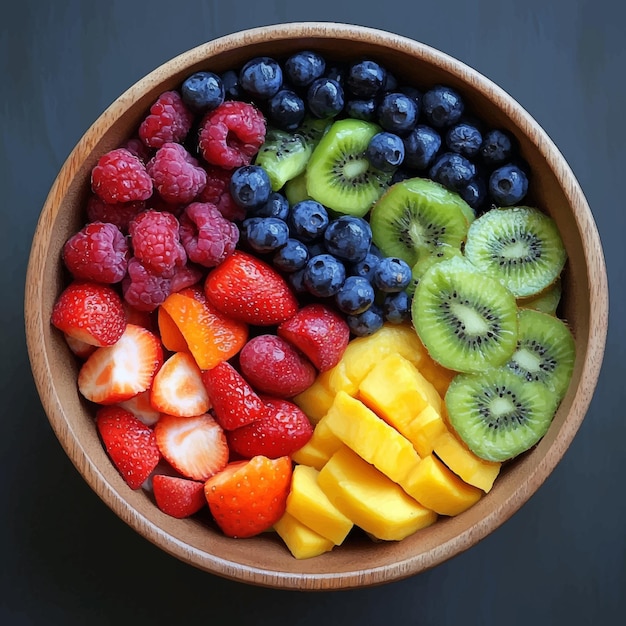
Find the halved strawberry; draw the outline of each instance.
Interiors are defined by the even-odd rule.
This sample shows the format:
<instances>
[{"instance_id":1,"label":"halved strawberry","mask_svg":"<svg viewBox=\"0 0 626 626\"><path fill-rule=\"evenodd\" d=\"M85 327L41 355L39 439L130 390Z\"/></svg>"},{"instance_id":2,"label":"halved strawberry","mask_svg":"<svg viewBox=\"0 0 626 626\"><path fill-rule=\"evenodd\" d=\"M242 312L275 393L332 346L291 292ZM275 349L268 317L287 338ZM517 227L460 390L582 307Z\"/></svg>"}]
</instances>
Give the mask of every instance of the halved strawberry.
<instances>
[{"instance_id":1,"label":"halved strawberry","mask_svg":"<svg viewBox=\"0 0 626 626\"><path fill-rule=\"evenodd\" d=\"M162 415L155 427L155 433L158 447L162 455L170 464L174 468L184 476L191 479L203 481L223 469L227 465L229 453L226 439L223 428L208 414L191 417L182 417L167 415Z\"/></svg>"},{"instance_id":2,"label":"halved strawberry","mask_svg":"<svg viewBox=\"0 0 626 626\"><path fill-rule=\"evenodd\" d=\"M115 404L126 400L150 388L154 375L163 362L163 353L160 341L154 334L142 327L127 323L124 333L116 343L109 347L100 347L83 363L78 375L78 387L82 395L90 401L101 404Z\"/></svg>"},{"instance_id":3,"label":"halved strawberry","mask_svg":"<svg viewBox=\"0 0 626 626\"><path fill-rule=\"evenodd\" d=\"M125 481L132 489L138 489L154 469L160 460L160 454L153 430L144 424L128 411L119 406L108 406L99 408L96 414L96 426L109 456Z\"/></svg>"},{"instance_id":4,"label":"halved strawberry","mask_svg":"<svg viewBox=\"0 0 626 626\"><path fill-rule=\"evenodd\" d=\"M115 290L109 286L89 281L74 281L68 285L58 297L52 310L51 321L53 325L67 335L89 344L101 347L113 345L123 334L127 321L121 298Z\"/></svg>"},{"instance_id":5,"label":"halved strawberry","mask_svg":"<svg viewBox=\"0 0 626 626\"><path fill-rule=\"evenodd\" d=\"M226 433L230 449L245 458L251 458L257 455L262 455L272 458L276 458L292 454L308 442L313 433L313 427L306 415L298 406L284 399L261 396L268 410L267 416L247 425Z\"/></svg>"},{"instance_id":6,"label":"halved strawberry","mask_svg":"<svg viewBox=\"0 0 626 626\"><path fill-rule=\"evenodd\" d=\"M204 483L177 477L158 474L153 477L152 483L153 492L157 505L161 511L175 518L182 519L191 516L207 505L206 499L204 495Z\"/></svg>"},{"instance_id":7,"label":"halved strawberry","mask_svg":"<svg viewBox=\"0 0 626 626\"><path fill-rule=\"evenodd\" d=\"M87 359L98 347L91 344L89 344L81 340L64 333L64 337L70 349L74 355L83 360Z\"/></svg>"},{"instance_id":8,"label":"halved strawberry","mask_svg":"<svg viewBox=\"0 0 626 626\"><path fill-rule=\"evenodd\" d=\"M138 394L127 400L120 402L119 406L129 411L142 422L148 426L154 426L160 417L161 413L152 406L150 390L148 390Z\"/></svg>"},{"instance_id":9,"label":"halved strawberry","mask_svg":"<svg viewBox=\"0 0 626 626\"><path fill-rule=\"evenodd\" d=\"M223 362L215 367L202 373L202 379L205 386L217 420L225 430L232 430L250 423L265 416L267 410L263 402L248 383L234 367L227 362Z\"/></svg>"},{"instance_id":10,"label":"halved strawberry","mask_svg":"<svg viewBox=\"0 0 626 626\"><path fill-rule=\"evenodd\" d=\"M225 469L206 481L204 491L210 510L217 524L227 536L241 538L254 536L270 528L284 513L291 483L292 469L291 460L286 456L274 460L263 456L256 456L252 460L232 462Z\"/></svg>"},{"instance_id":11,"label":"halved strawberry","mask_svg":"<svg viewBox=\"0 0 626 626\"><path fill-rule=\"evenodd\" d=\"M151 388L151 403L153 408L163 413L184 417L196 416L206 413L210 407L209 397L201 376L201 372L194 358L186 352L177 352L167 359L155 376Z\"/></svg>"},{"instance_id":12,"label":"halved strawberry","mask_svg":"<svg viewBox=\"0 0 626 626\"><path fill-rule=\"evenodd\" d=\"M236 251L207 275L204 287L206 297L216 309L234 319L250 324L264 326L278 324L290 318L299 309L296 297L283 277L268 264L249 254L240 251Z\"/></svg>"}]
</instances>

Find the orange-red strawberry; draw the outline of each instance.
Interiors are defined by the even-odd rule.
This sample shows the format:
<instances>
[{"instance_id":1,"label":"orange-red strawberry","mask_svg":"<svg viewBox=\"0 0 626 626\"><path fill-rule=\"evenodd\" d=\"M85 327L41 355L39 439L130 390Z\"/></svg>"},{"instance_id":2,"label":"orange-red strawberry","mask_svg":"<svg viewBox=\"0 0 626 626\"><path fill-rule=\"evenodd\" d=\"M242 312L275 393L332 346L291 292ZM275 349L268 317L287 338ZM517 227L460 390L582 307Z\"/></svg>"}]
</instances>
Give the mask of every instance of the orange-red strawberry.
<instances>
[{"instance_id":1,"label":"orange-red strawberry","mask_svg":"<svg viewBox=\"0 0 626 626\"><path fill-rule=\"evenodd\" d=\"M250 423L265 416L267 409L260 398L244 378L227 362L223 362L215 367L202 373L202 379L206 388L216 419L225 430L232 430Z\"/></svg>"},{"instance_id":2,"label":"orange-red strawberry","mask_svg":"<svg viewBox=\"0 0 626 626\"><path fill-rule=\"evenodd\" d=\"M223 469L227 465L229 453L226 439L223 428L208 414L191 417L182 417L167 415L162 415L155 427L155 433L158 447L164 457L172 467L185 477L195 480L203 481Z\"/></svg>"},{"instance_id":3,"label":"orange-red strawberry","mask_svg":"<svg viewBox=\"0 0 626 626\"><path fill-rule=\"evenodd\" d=\"M131 413L121 407L115 406L108 406L99 408L96 414L96 426L109 456L125 481L132 489L138 489L150 475L160 460L160 455L153 430L144 424Z\"/></svg>"},{"instance_id":4,"label":"orange-red strawberry","mask_svg":"<svg viewBox=\"0 0 626 626\"><path fill-rule=\"evenodd\" d=\"M313 427L306 415L298 406L284 399L261 396L268 410L266 417L232 431L227 432L227 438L230 449L245 458L251 458L257 455L262 455L272 458L276 458L294 453L309 441L313 432Z\"/></svg>"},{"instance_id":5,"label":"orange-red strawberry","mask_svg":"<svg viewBox=\"0 0 626 626\"><path fill-rule=\"evenodd\" d=\"M204 483L172 476L157 474L152 479L153 492L157 505L161 511L175 518L182 519L195 514L207 504L204 494Z\"/></svg>"},{"instance_id":6,"label":"orange-red strawberry","mask_svg":"<svg viewBox=\"0 0 626 626\"><path fill-rule=\"evenodd\" d=\"M184 352L178 352L169 357L155 375L151 389L151 403L154 409L162 413L184 417L196 416L206 413L210 407L209 398L201 376L201 372L193 357L189 354Z\"/></svg>"},{"instance_id":7,"label":"orange-red strawberry","mask_svg":"<svg viewBox=\"0 0 626 626\"><path fill-rule=\"evenodd\" d=\"M123 334L127 321L121 298L115 290L109 286L89 281L74 281L67 286L57 299L52 310L51 321L54 326L69 336L89 344L97 346L109 346L114 344Z\"/></svg>"},{"instance_id":8,"label":"orange-red strawberry","mask_svg":"<svg viewBox=\"0 0 626 626\"><path fill-rule=\"evenodd\" d=\"M218 310L232 318L250 324L263 326L279 324L294 315L298 308L296 297L283 277L268 264L249 254L240 251L236 251L207 275L204 286L205 294L210 303Z\"/></svg>"},{"instance_id":9,"label":"orange-red strawberry","mask_svg":"<svg viewBox=\"0 0 626 626\"><path fill-rule=\"evenodd\" d=\"M162 414L151 405L150 390L138 394L127 400L120 402L119 406L129 411L145 424L149 426L154 426Z\"/></svg>"},{"instance_id":10,"label":"orange-red strawberry","mask_svg":"<svg viewBox=\"0 0 626 626\"><path fill-rule=\"evenodd\" d=\"M217 524L227 536L243 538L256 535L270 528L284 513L291 482L292 466L290 458L286 456L275 459L270 459L264 456L257 456L247 461L231 462L225 469L206 481L204 491L210 510Z\"/></svg>"},{"instance_id":11,"label":"orange-red strawberry","mask_svg":"<svg viewBox=\"0 0 626 626\"><path fill-rule=\"evenodd\" d=\"M163 362L163 353L160 341L154 334L142 327L127 323L124 333L114 345L107 347L100 347L83 363L78 375L78 387L81 393L86 399L99 404L117 404L149 389L155 374Z\"/></svg>"}]
</instances>

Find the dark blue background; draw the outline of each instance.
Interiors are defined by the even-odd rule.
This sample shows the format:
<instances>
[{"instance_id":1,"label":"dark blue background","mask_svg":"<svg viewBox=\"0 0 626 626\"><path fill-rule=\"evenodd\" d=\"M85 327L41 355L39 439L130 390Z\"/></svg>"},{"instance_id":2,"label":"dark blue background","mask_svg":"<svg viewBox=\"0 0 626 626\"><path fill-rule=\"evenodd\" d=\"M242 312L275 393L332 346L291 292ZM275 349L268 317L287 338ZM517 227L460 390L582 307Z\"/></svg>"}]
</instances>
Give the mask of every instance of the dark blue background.
<instances>
[{"instance_id":1,"label":"dark blue background","mask_svg":"<svg viewBox=\"0 0 626 626\"><path fill-rule=\"evenodd\" d=\"M317 0L307 3L262 0L233 2L164 0L140 1L18 0L0 18L1 115L0 170L0 288L0 385L0 623L7 624L213 623L294 624L610 624L621 623L626 606L626 508L624 482L626 386L623 381L626 344L624 317L624 160L626 95L623 3L608 0L432 1ZM556 471L519 513L476 547L427 573L374 589L325 593L279 592L231 582L200 572L164 554L128 528L91 492L65 456L46 420L31 378L23 331L23 288L30 243L38 215L54 177L77 140L111 102L140 77L173 56L207 40L249 27L300 20L342 21L386 29L430 44L466 62L505 88L540 122L567 158L589 200L603 240L611 290L610 330L603 370L592 405L578 435Z\"/></svg>"}]
</instances>

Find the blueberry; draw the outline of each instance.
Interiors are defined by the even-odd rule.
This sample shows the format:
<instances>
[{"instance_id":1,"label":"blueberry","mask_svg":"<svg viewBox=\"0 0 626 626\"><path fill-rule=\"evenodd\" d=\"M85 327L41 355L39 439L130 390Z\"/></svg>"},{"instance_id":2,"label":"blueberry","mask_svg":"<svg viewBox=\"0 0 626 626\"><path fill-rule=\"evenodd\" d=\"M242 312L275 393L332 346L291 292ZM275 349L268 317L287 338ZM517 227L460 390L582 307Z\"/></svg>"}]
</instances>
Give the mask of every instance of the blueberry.
<instances>
[{"instance_id":1,"label":"blueberry","mask_svg":"<svg viewBox=\"0 0 626 626\"><path fill-rule=\"evenodd\" d=\"M277 61L269 57L257 57L247 62L240 71L239 78L240 84L243 89L252 96L261 100L266 100L270 98L278 92L282 85L283 80L281 68Z\"/></svg>"},{"instance_id":2,"label":"blueberry","mask_svg":"<svg viewBox=\"0 0 626 626\"><path fill-rule=\"evenodd\" d=\"M499 206L512 206L518 204L523 199L527 192L528 188L528 178L522 169L516 165L511 164L507 164L495 170L491 175L489 179L489 193L495 204Z\"/></svg>"},{"instance_id":3,"label":"blueberry","mask_svg":"<svg viewBox=\"0 0 626 626\"><path fill-rule=\"evenodd\" d=\"M295 292L301 294L307 293L307 289L304 282L305 268L303 268L288 274L286 278L288 283Z\"/></svg>"},{"instance_id":4,"label":"blueberry","mask_svg":"<svg viewBox=\"0 0 626 626\"><path fill-rule=\"evenodd\" d=\"M353 95L360 99L368 99L373 97L380 93L384 87L386 80L386 70L379 64L371 60L364 60L350 66L346 80L347 90Z\"/></svg>"},{"instance_id":5,"label":"blueberry","mask_svg":"<svg viewBox=\"0 0 626 626\"><path fill-rule=\"evenodd\" d=\"M318 202L314 200L304 200L295 204L291 209L288 218L289 225L294 236L304 242L311 242L323 236L325 230L329 223L329 217L326 208Z\"/></svg>"},{"instance_id":6,"label":"blueberry","mask_svg":"<svg viewBox=\"0 0 626 626\"><path fill-rule=\"evenodd\" d=\"M366 150L365 155L372 166L382 171L392 172L404 162L405 153L405 149L403 141L398 135L388 132L382 132L373 136Z\"/></svg>"},{"instance_id":7,"label":"blueberry","mask_svg":"<svg viewBox=\"0 0 626 626\"><path fill-rule=\"evenodd\" d=\"M393 185L397 183L411 178L415 176L415 173L408 170L408 169L400 167L401 168L396 169L393 174L389 185Z\"/></svg>"},{"instance_id":8,"label":"blueberry","mask_svg":"<svg viewBox=\"0 0 626 626\"><path fill-rule=\"evenodd\" d=\"M485 134L480 150L480 155L483 161L486 165L493 166L501 165L507 162L511 159L514 150L512 138L509 134L501 130L496 129L490 131Z\"/></svg>"},{"instance_id":9,"label":"blueberry","mask_svg":"<svg viewBox=\"0 0 626 626\"><path fill-rule=\"evenodd\" d=\"M346 278L346 273L344 265L336 258L329 254L321 254L309 259L304 269L304 275L303 279L308 292L315 296L323 298L334 296L341 288Z\"/></svg>"},{"instance_id":10,"label":"blueberry","mask_svg":"<svg viewBox=\"0 0 626 626\"><path fill-rule=\"evenodd\" d=\"M386 294L382 304L383 315L386 321L393 324L399 324L410 320L411 314L411 299L405 290Z\"/></svg>"},{"instance_id":11,"label":"blueberry","mask_svg":"<svg viewBox=\"0 0 626 626\"><path fill-rule=\"evenodd\" d=\"M268 201L271 191L271 183L268 175L262 167L253 165L238 167L233 173L230 183L230 188L231 194L236 204L241 207L247 209L253 209L262 205Z\"/></svg>"},{"instance_id":12,"label":"blueberry","mask_svg":"<svg viewBox=\"0 0 626 626\"><path fill-rule=\"evenodd\" d=\"M284 246L277 250L272 259L273 265L278 269L287 273L291 273L304 268L309 258L309 252L305 244L296 239L290 238L286 242Z\"/></svg>"},{"instance_id":13,"label":"blueberry","mask_svg":"<svg viewBox=\"0 0 626 626\"><path fill-rule=\"evenodd\" d=\"M463 188L459 191L459 194L463 199L474 211L478 211L484 207L487 196L487 192L485 183L483 179L479 177L476 177L469 182L468 185Z\"/></svg>"},{"instance_id":14,"label":"blueberry","mask_svg":"<svg viewBox=\"0 0 626 626\"><path fill-rule=\"evenodd\" d=\"M289 229L285 221L272 217L261 218L255 217L244 220L243 225L245 232L245 239L247 243L255 252L262 253L274 252L286 244L289 237Z\"/></svg>"},{"instance_id":15,"label":"blueberry","mask_svg":"<svg viewBox=\"0 0 626 626\"><path fill-rule=\"evenodd\" d=\"M378 106L377 111L378 122L383 129L401 136L407 136L416 126L419 113L418 107L414 99L404 93L393 92L385 95Z\"/></svg>"},{"instance_id":16,"label":"blueberry","mask_svg":"<svg viewBox=\"0 0 626 626\"><path fill-rule=\"evenodd\" d=\"M228 70L220 75L220 76L225 92L225 99L230 100L241 100L243 97L241 86L239 82L239 75L234 70Z\"/></svg>"},{"instance_id":17,"label":"blueberry","mask_svg":"<svg viewBox=\"0 0 626 626\"><path fill-rule=\"evenodd\" d=\"M482 145L482 136L477 127L465 122L461 122L451 127L446 134L446 144L449 150L460 154L466 157L471 158L477 155Z\"/></svg>"},{"instance_id":18,"label":"blueberry","mask_svg":"<svg viewBox=\"0 0 626 626\"><path fill-rule=\"evenodd\" d=\"M350 273L353 275L362 277L371 282L373 281L374 271L381 259L373 250L373 244L370 248L370 252L366 255L364 259L350 266Z\"/></svg>"},{"instance_id":19,"label":"blueberry","mask_svg":"<svg viewBox=\"0 0 626 626\"><path fill-rule=\"evenodd\" d=\"M441 137L438 132L429 126L425 125L418 125L408 136L403 138L405 149L405 154L404 165L411 168L419 170L425 170L432 164L441 146L442 142Z\"/></svg>"},{"instance_id":20,"label":"blueberry","mask_svg":"<svg viewBox=\"0 0 626 626\"><path fill-rule=\"evenodd\" d=\"M221 78L212 72L196 72L185 80L182 85L181 90L182 99L193 111L200 112L205 112L214 109L224 101L225 97L225 90Z\"/></svg>"},{"instance_id":21,"label":"blueberry","mask_svg":"<svg viewBox=\"0 0 626 626\"><path fill-rule=\"evenodd\" d=\"M354 263L363 260L366 256L369 250L372 239L372 232L369 223L363 218L351 216L342 216L330 222L324 233L324 243L327 251L343 261Z\"/></svg>"},{"instance_id":22,"label":"blueberry","mask_svg":"<svg viewBox=\"0 0 626 626\"><path fill-rule=\"evenodd\" d=\"M293 131L300 126L305 114L305 104L301 97L291 90L287 89L282 89L268 100L268 117L272 124L278 128L287 131Z\"/></svg>"},{"instance_id":23,"label":"blueberry","mask_svg":"<svg viewBox=\"0 0 626 626\"><path fill-rule=\"evenodd\" d=\"M376 102L373 98L368 100L349 100L345 105L345 112L348 117L368 121L374 121L376 117L376 111L377 107Z\"/></svg>"},{"instance_id":24,"label":"blueberry","mask_svg":"<svg viewBox=\"0 0 626 626\"><path fill-rule=\"evenodd\" d=\"M390 92L398 90L398 81L396 77L387 70L385 80L383 87L383 92Z\"/></svg>"},{"instance_id":25,"label":"blueberry","mask_svg":"<svg viewBox=\"0 0 626 626\"><path fill-rule=\"evenodd\" d=\"M357 315L365 311L373 304L375 297L375 291L371 284L367 279L357 276L348 276L345 280L341 288L335 295L335 301L339 310L348 315Z\"/></svg>"},{"instance_id":26,"label":"blueberry","mask_svg":"<svg viewBox=\"0 0 626 626\"><path fill-rule=\"evenodd\" d=\"M332 79L339 83L344 89L345 85L347 69L344 64L333 64L335 65L328 66L324 75L328 78Z\"/></svg>"},{"instance_id":27,"label":"blueberry","mask_svg":"<svg viewBox=\"0 0 626 626\"><path fill-rule=\"evenodd\" d=\"M437 128L441 128L451 126L459 120L464 110L464 104L460 95L454 89L442 85L438 85L424 93L422 100L422 111L427 121L433 126Z\"/></svg>"},{"instance_id":28,"label":"blueberry","mask_svg":"<svg viewBox=\"0 0 626 626\"><path fill-rule=\"evenodd\" d=\"M344 108L344 94L343 89L337 81L324 77L314 80L307 92L307 102L309 110L313 116L322 119L330 118L335 116Z\"/></svg>"},{"instance_id":29,"label":"blueberry","mask_svg":"<svg viewBox=\"0 0 626 626\"><path fill-rule=\"evenodd\" d=\"M309 255L309 259L320 254L325 254L328 252L324 243L323 239L319 239L315 241L307 243L307 247Z\"/></svg>"},{"instance_id":30,"label":"blueberry","mask_svg":"<svg viewBox=\"0 0 626 626\"><path fill-rule=\"evenodd\" d=\"M285 63L285 73L288 79L294 86L299 87L307 86L324 74L326 66L324 58L316 52L310 51L301 51L290 56Z\"/></svg>"},{"instance_id":31,"label":"blueberry","mask_svg":"<svg viewBox=\"0 0 626 626\"><path fill-rule=\"evenodd\" d=\"M422 93L417 89L411 86L405 85L401 86L396 90L412 98L415 102L418 108L418 112L421 111Z\"/></svg>"},{"instance_id":32,"label":"blueberry","mask_svg":"<svg viewBox=\"0 0 626 626\"><path fill-rule=\"evenodd\" d=\"M402 259L395 257L384 257L378 264L373 273L373 283L376 288L383 292L388 293L396 292L404 290L409 284L411 280L412 274L410 266Z\"/></svg>"},{"instance_id":33,"label":"blueberry","mask_svg":"<svg viewBox=\"0 0 626 626\"><path fill-rule=\"evenodd\" d=\"M439 156L430 169L429 174L430 177L452 191L459 191L465 187L475 177L476 173L475 165L466 158L459 154L448 152Z\"/></svg>"},{"instance_id":34,"label":"blueberry","mask_svg":"<svg viewBox=\"0 0 626 626\"><path fill-rule=\"evenodd\" d=\"M357 315L350 315L346 316L346 321L352 334L356 336L369 336L378 330L383 326L384 318L381 307L376 304L374 304L365 311Z\"/></svg>"},{"instance_id":35,"label":"blueberry","mask_svg":"<svg viewBox=\"0 0 626 626\"><path fill-rule=\"evenodd\" d=\"M289 203L285 196L278 192L271 192L266 203L255 208L250 211L249 214L256 217L273 217L285 220L287 219L289 212Z\"/></svg>"}]
</instances>

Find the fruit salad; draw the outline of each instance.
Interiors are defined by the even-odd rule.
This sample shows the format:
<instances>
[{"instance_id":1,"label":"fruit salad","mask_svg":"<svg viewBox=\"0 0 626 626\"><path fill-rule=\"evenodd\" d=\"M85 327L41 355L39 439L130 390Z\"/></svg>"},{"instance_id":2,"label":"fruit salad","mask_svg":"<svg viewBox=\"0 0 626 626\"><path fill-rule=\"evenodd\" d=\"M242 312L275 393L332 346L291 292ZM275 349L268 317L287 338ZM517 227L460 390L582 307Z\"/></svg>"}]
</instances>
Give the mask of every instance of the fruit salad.
<instances>
[{"instance_id":1,"label":"fruit salad","mask_svg":"<svg viewBox=\"0 0 626 626\"><path fill-rule=\"evenodd\" d=\"M462 94L448 85L408 85L373 58L337 63L311 49L283 58L258 57L226 72L198 71L156 98L127 142L101 156L92 171L83 227L67 240L61 254L69 279L54 305L50 320L80 364L76 388L93 407L95 426L108 455L129 489L143 489L163 513L182 520L208 508L213 525L235 540L273 530L295 558L312 558L339 546L357 531L377 541L398 541L446 517L461 514L491 491L503 464L532 448L544 436L568 387L575 358L573 333L558 315L566 252L556 225L543 208L525 204L533 178L510 131L491 127L466 107Z\"/></svg>"}]
</instances>

